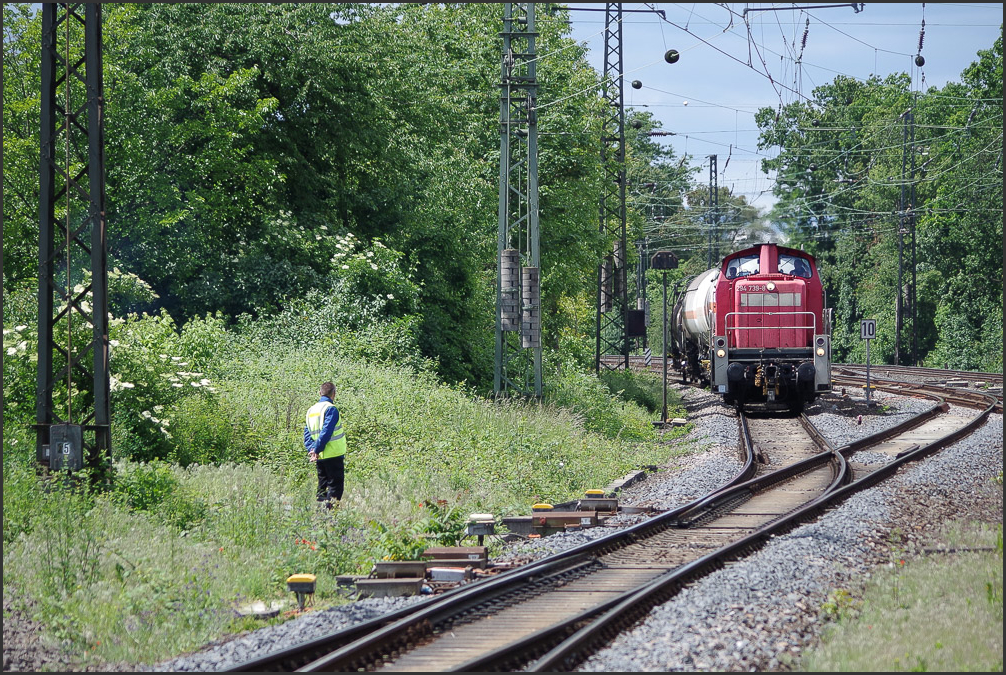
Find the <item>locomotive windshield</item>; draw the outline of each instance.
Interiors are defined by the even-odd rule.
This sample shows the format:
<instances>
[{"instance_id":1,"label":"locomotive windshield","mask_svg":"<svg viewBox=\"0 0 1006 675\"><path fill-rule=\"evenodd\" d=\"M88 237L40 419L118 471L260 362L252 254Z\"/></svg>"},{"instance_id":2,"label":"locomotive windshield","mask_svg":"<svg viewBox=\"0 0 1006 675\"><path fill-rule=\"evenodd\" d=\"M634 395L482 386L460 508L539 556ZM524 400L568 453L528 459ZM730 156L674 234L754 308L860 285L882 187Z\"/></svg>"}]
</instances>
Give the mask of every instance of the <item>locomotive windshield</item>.
<instances>
[{"instance_id":1,"label":"locomotive windshield","mask_svg":"<svg viewBox=\"0 0 1006 675\"><path fill-rule=\"evenodd\" d=\"M778 269L779 273L797 276L805 278L809 278L812 276L810 264L805 258L798 256L786 254L780 254L778 258Z\"/></svg>"},{"instance_id":2,"label":"locomotive windshield","mask_svg":"<svg viewBox=\"0 0 1006 675\"><path fill-rule=\"evenodd\" d=\"M739 257L732 259L728 262L727 269L726 278L731 279L759 273L759 255L752 255Z\"/></svg>"}]
</instances>

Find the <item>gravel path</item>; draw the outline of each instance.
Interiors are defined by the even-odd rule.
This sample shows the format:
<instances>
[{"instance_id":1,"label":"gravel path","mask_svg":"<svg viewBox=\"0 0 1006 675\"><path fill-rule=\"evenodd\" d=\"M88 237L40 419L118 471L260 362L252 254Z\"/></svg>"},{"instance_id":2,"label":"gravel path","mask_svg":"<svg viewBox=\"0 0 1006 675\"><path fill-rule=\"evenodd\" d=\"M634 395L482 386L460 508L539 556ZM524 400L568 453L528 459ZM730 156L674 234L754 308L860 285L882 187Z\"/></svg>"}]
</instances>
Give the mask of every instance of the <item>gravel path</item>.
<instances>
[{"instance_id":1,"label":"gravel path","mask_svg":"<svg viewBox=\"0 0 1006 675\"><path fill-rule=\"evenodd\" d=\"M697 582L669 602L654 609L642 623L580 666L581 671L625 672L683 670L788 670L798 667L800 654L818 638L822 624L818 610L831 589L855 589L879 566L892 560L891 531L909 533L897 544L910 556L928 542L920 532L934 532L950 518L1002 523L1002 487L991 481L1002 469L1002 415L993 415L979 433L905 469L891 482L851 498L816 521L777 538L755 554ZM738 472L736 417L709 392L672 385L681 391L693 430L679 442L690 451L620 493L620 505L667 509L687 502L726 482ZM313 612L283 624L224 639L197 652L153 666L102 664L89 670L207 671L233 667L261 653L296 643L383 614L420 598L365 600L335 608ZM875 394L878 408L867 408L863 399L835 394L807 408L807 413L836 447L889 426L933 404L928 401L880 393ZM38 653L37 629L21 615L9 614L6 594L4 600L4 670L75 670L67 655ZM534 560L646 519L646 514L623 514L608 520L605 527L513 543L496 562ZM867 463L867 453L858 453L853 460Z\"/></svg>"}]
</instances>

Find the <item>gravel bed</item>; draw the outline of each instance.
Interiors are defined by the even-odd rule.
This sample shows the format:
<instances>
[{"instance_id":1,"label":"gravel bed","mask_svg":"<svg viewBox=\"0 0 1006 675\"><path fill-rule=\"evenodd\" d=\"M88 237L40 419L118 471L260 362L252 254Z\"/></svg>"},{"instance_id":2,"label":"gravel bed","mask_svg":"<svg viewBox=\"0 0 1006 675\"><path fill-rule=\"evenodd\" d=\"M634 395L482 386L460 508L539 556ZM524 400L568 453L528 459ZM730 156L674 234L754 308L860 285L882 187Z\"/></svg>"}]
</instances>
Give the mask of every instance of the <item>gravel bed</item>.
<instances>
[{"instance_id":1,"label":"gravel bed","mask_svg":"<svg viewBox=\"0 0 1006 675\"><path fill-rule=\"evenodd\" d=\"M973 519L1002 523L1002 488L990 480L1002 471L1002 415L993 415L979 433L901 471L893 481L853 497L818 520L776 538L758 552L691 585L671 601L652 610L644 621L580 666L581 671L628 672L682 670L788 670L798 666L800 653L817 639L823 625L819 610L830 589L859 587L875 566L891 561L891 528L908 533L899 545L909 552L920 551L925 543L918 532L935 531L948 519ZM625 488L619 495L621 505L668 509L687 502L724 483L738 472L736 417L709 392L673 385L682 392L692 431L675 443L679 453L643 481ZM109 664L88 670L211 671L234 667L270 650L281 649L369 619L426 597L371 599L309 613L284 623L218 641L196 652L151 666ZM878 392L873 398L881 405L867 409L865 399L835 393L807 408L807 414L836 447L889 426L933 404L929 401ZM608 519L604 527L511 543L494 562L527 562L586 542L649 517L644 514L624 514ZM9 614L5 595L4 670L70 670L65 655L27 656L23 623ZM877 461L867 453L857 453L856 462ZM8 653L8 637L16 643Z\"/></svg>"},{"instance_id":2,"label":"gravel bed","mask_svg":"<svg viewBox=\"0 0 1006 675\"><path fill-rule=\"evenodd\" d=\"M290 621L253 631L232 639L216 642L193 654L183 656L152 666L140 666L139 671L217 671L234 667L252 660L270 652L283 650L324 636L338 630L367 621L424 599L428 596L413 596L400 598L370 598L357 601L343 606L306 613Z\"/></svg>"},{"instance_id":3,"label":"gravel bed","mask_svg":"<svg viewBox=\"0 0 1006 675\"><path fill-rule=\"evenodd\" d=\"M875 392L872 398L877 405L872 408L867 407L864 397L856 398L846 395L836 395L826 398L821 398L811 406L807 407L806 414L812 422L836 448L891 427L932 407L936 403L929 399L898 396L884 392Z\"/></svg>"},{"instance_id":4,"label":"gravel bed","mask_svg":"<svg viewBox=\"0 0 1006 675\"><path fill-rule=\"evenodd\" d=\"M902 469L894 480L852 497L816 521L776 538L755 554L706 577L655 609L633 630L618 637L609 646L580 665L579 672L634 672L688 670L798 670L800 654L818 641L824 622L819 609L832 589L857 589L878 565L892 565L894 556L919 555L927 540L920 532L937 533L944 522L955 519L1002 523L1002 487L991 480L1002 471L1002 415L993 415L979 432L930 457ZM844 437L850 420L837 418L827 432ZM887 403L909 409L918 401L893 397ZM896 542L893 532L905 533ZM897 422L898 413L885 418Z\"/></svg>"}]
</instances>

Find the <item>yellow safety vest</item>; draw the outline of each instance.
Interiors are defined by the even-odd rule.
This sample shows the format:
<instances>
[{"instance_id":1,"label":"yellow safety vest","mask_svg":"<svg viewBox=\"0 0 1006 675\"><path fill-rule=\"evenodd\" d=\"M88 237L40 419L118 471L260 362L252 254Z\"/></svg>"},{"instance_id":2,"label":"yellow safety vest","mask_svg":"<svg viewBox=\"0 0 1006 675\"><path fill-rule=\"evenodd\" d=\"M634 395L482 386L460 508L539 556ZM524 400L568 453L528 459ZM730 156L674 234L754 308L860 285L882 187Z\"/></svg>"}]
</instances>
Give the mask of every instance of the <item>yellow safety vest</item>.
<instances>
[{"instance_id":1,"label":"yellow safety vest","mask_svg":"<svg viewBox=\"0 0 1006 675\"><path fill-rule=\"evenodd\" d=\"M347 446L341 413L339 419L326 446L318 453L319 459L324 459L341 456L346 453ZM306 424L312 439L316 442L320 437L327 409L335 405L328 401L319 401L308 410L306 417Z\"/></svg>"}]
</instances>

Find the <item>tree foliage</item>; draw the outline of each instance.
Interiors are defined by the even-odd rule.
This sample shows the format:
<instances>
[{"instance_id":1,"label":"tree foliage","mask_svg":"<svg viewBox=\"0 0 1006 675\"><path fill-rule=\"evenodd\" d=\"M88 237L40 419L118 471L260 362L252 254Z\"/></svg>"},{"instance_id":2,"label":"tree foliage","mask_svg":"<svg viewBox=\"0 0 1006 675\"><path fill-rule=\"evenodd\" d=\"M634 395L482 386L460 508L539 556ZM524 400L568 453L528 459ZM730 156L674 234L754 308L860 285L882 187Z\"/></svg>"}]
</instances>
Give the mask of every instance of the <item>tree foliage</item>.
<instances>
[{"instance_id":1,"label":"tree foliage","mask_svg":"<svg viewBox=\"0 0 1006 675\"><path fill-rule=\"evenodd\" d=\"M857 335L860 318L877 318L880 337L873 345L880 360L894 361L899 280L905 301L900 361L908 363L916 347L918 361L935 366L1002 371L1002 41L1001 37L962 73L961 81L925 91L913 91L907 74L858 81L842 76L814 90L812 101L757 112L761 149L778 147L779 155L763 162L763 169L779 172L774 192L779 199L772 216L794 244L817 254L837 321L833 345L837 360L863 360L864 345ZM913 233L916 308L908 305L912 280Z\"/></svg>"},{"instance_id":2,"label":"tree foliage","mask_svg":"<svg viewBox=\"0 0 1006 675\"><path fill-rule=\"evenodd\" d=\"M229 321L265 317L303 306L331 308L333 324L354 331L386 320L400 338L418 346L447 380L485 384L492 374L499 166L500 5L496 4L138 4L104 5L107 203L110 263L150 284L155 294L111 308L116 313L165 310L177 324L218 311ZM841 357L855 358L861 346L851 330L860 316L873 315L892 328L905 109L913 108L916 126L916 202L912 208L917 237L920 348L934 362L996 366L961 342L979 332L986 355L1000 337L989 318L1001 317L1001 198L1001 39L955 82L941 89L914 93L905 74L861 82L842 77L815 90L813 101L758 112L763 146L781 150L764 168L779 171L778 206L770 223L746 201L720 186L714 213L700 167L655 140L665 133L648 112L629 109L626 118L626 176L630 295L634 290L633 242L649 240L649 249L672 248L684 263L674 279L706 267L710 228L718 254L779 234L821 256L830 299L840 318L834 341ZM544 346L576 361L591 358L597 267L614 243L598 229L598 200L606 173L600 163L601 81L570 34L567 9L538 6L539 202ZM37 248L40 18L29 4L4 5L4 293L35 284Z\"/></svg>"}]
</instances>

